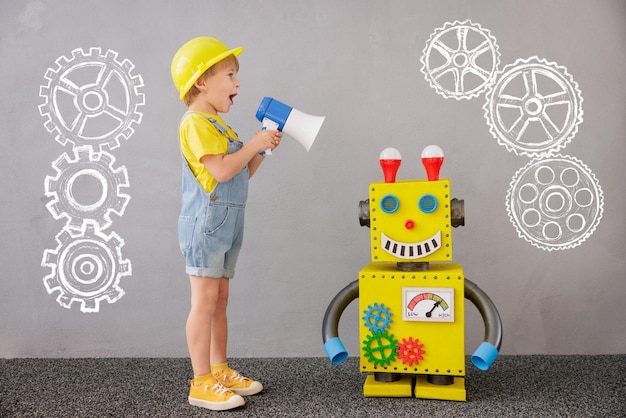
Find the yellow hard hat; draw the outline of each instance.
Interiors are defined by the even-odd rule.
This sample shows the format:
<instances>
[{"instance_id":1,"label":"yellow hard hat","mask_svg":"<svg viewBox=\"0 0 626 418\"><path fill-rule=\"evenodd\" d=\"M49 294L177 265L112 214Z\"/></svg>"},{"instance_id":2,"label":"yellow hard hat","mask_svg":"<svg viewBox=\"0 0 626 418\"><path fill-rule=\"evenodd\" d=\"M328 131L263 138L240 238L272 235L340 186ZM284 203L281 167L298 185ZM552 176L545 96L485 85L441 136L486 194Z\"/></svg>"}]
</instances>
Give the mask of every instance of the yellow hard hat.
<instances>
[{"instance_id":1,"label":"yellow hard hat","mask_svg":"<svg viewBox=\"0 0 626 418\"><path fill-rule=\"evenodd\" d=\"M173 81L179 93L180 100L184 100L186 94L191 88L197 79L209 68L230 55L239 55L243 50L242 46L230 50L220 41L214 38L202 36L190 40L181 47L174 56L171 65L171 73Z\"/></svg>"}]
</instances>

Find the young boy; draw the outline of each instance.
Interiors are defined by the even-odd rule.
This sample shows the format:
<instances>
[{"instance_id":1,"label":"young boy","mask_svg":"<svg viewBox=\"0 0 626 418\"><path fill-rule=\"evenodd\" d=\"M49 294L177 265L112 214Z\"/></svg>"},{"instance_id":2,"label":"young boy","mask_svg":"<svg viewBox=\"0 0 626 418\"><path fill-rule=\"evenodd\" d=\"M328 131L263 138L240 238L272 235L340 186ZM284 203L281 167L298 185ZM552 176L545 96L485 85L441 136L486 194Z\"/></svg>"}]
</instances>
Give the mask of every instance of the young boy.
<instances>
[{"instance_id":1,"label":"young boy","mask_svg":"<svg viewBox=\"0 0 626 418\"><path fill-rule=\"evenodd\" d=\"M172 79L188 109L180 122L179 131L183 163L182 204L178 225L180 247L186 259L186 272L189 276L191 287L191 307L186 326L187 340L194 376L190 384L189 404L215 410L228 410L245 404L243 396L256 394L264 388L260 383L245 377L228 367L226 351L227 343L227 305L229 293L229 281L233 275L243 236L243 226L249 179L257 170L264 158L260 153L266 149L274 149L281 141L282 133L274 130L259 131L246 145L240 142L236 133L224 123L219 114L229 112L240 85L237 76L239 65L236 55L240 54L244 48L228 49L221 41L208 37L197 37L184 44L176 53L171 64Z\"/></svg>"}]
</instances>

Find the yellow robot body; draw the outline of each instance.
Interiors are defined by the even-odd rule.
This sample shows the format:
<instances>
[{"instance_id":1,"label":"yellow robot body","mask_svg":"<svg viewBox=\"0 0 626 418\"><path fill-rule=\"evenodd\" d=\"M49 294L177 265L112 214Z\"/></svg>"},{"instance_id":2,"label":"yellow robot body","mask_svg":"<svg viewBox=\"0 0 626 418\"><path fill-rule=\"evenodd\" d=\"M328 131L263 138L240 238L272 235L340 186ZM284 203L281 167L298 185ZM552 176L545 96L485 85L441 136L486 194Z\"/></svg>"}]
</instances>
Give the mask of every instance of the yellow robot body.
<instances>
[{"instance_id":1,"label":"yellow robot body","mask_svg":"<svg viewBox=\"0 0 626 418\"><path fill-rule=\"evenodd\" d=\"M360 337L361 341L360 363L361 373L392 373L418 376L412 390L412 379L401 379L397 382L377 382L372 375L368 376L364 388L364 396L410 396L465 401L464 306L464 275L461 265L449 263L452 259L452 237L450 183L448 179L432 180L406 180L371 183L369 189L370 237L372 262L359 272ZM444 376L453 380L451 385L433 385L424 380L425 376ZM398 263L421 264L428 267L421 271L403 271L398 269Z\"/></svg>"},{"instance_id":2,"label":"yellow robot body","mask_svg":"<svg viewBox=\"0 0 626 418\"><path fill-rule=\"evenodd\" d=\"M427 146L421 154L428 180L396 180L396 173L401 161L400 152L393 148L384 149L379 158L385 181L370 183L368 200L359 202L359 220L361 225L370 227L371 262L360 270L358 278L347 286L333 299L326 312L323 325L324 347L334 365L343 362L348 354L337 335L339 316L351 300L359 298L360 371L367 374L362 393L367 397L411 397L459 401L466 401L465 376L465 298L473 302L478 308L485 322L485 340L471 357L472 363L485 371L497 357L502 335L502 324L497 310L489 298L465 276L461 265L452 262L452 228L464 225L463 200L451 199L449 179L439 179L439 168L443 160L443 152L438 146Z\"/></svg>"},{"instance_id":3,"label":"yellow robot body","mask_svg":"<svg viewBox=\"0 0 626 418\"><path fill-rule=\"evenodd\" d=\"M361 318L360 325L360 339L363 343L361 353L360 366L362 372L383 372L463 376L465 372L464 343L464 279L462 267L457 264L432 266L427 272L400 272L390 263L372 263L359 272L359 298ZM398 347L392 350L384 347Z\"/></svg>"}]
</instances>

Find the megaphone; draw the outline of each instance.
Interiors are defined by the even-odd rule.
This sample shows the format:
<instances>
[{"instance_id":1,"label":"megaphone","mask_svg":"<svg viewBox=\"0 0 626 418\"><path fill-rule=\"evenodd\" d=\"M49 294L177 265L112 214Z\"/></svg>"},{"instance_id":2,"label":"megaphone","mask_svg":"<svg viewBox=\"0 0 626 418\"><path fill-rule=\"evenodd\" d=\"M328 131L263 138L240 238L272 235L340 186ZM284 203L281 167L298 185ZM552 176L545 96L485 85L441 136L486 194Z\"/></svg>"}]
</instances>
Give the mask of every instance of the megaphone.
<instances>
[{"instance_id":1,"label":"megaphone","mask_svg":"<svg viewBox=\"0 0 626 418\"><path fill-rule=\"evenodd\" d=\"M262 129L273 129L281 131L299 142L308 153L325 119L325 116L315 116L304 113L270 97L264 97L260 104L256 113L256 118L262 122ZM271 155L271 149L268 149L261 153L263 155Z\"/></svg>"}]
</instances>

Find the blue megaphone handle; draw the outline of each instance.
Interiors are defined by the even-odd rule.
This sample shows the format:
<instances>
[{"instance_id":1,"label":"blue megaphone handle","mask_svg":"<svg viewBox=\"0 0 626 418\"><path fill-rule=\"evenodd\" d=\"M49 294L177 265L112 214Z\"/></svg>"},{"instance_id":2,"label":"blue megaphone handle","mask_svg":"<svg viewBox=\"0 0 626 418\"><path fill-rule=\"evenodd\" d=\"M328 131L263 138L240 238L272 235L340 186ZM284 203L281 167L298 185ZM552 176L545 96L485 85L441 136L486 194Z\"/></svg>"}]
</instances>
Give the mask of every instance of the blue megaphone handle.
<instances>
[{"instance_id":1,"label":"blue megaphone handle","mask_svg":"<svg viewBox=\"0 0 626 418\"><path fill-rule=\"evenodd\" d=\"M262 126L261 130L273 129L274 130L278 129L278 124L275 122L265 117L262 121ZM263 156L272 155L272 152L270 147L259 154Z\"/></svg>"}]
</instances>

